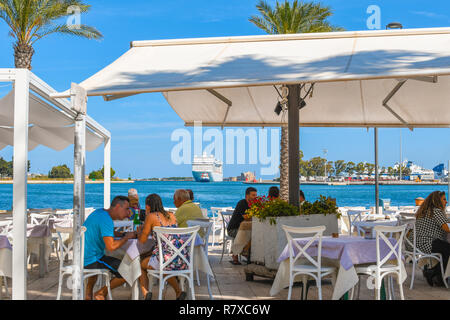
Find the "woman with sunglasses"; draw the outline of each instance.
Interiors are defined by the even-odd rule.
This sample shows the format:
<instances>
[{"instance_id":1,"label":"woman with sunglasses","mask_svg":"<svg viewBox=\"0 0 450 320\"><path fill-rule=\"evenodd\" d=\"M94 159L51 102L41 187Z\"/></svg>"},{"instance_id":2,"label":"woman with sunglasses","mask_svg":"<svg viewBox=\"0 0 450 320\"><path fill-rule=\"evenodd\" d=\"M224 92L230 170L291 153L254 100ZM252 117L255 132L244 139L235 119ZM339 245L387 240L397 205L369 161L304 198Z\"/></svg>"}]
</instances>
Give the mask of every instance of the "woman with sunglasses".
<instances>
[{"instance_id":1,"label":"woman with sunglasses","mask_svg":"<svg viewBox=\"0 0 450 320\"><path fill-rule=\"evenodd\" d=\"M430 194L416 212L416 230L417 234L416 241L416 245L418 249L425 253L441 253L443 260L443 268L446 269L450 254L450 244L447 240L447 236L450 231L449 226L449 220L445 214L447 202L445 192L439 191L435 191ZM430 286L444 286L440 265L438 264L430 269L426 265L423 271L424 276ZM413 242L413 234L411 233L408 237L411 242Z\"/></svg>"}]
</instances>

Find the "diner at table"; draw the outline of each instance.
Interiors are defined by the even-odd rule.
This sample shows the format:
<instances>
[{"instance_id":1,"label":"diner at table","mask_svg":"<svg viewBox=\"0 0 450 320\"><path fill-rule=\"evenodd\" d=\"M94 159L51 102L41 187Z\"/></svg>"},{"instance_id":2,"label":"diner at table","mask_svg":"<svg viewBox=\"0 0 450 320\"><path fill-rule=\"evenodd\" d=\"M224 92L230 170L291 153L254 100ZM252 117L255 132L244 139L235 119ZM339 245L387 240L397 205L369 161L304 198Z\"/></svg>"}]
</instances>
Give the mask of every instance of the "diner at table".
<instances>
[{"instance_id":1,"label":"diner at table","mask_svg":"<svg viewBox=\"0 0 450 320\"><path fill-rule=\"evenodd\" d=\"M179 189L175 191L173 198L174 204L177 209L175 215L178 227L183 228L187 227L187 220L203 219L203 214L199 206L193 203L193 202L188 191L183 189ZM199 233L203 236L203 230Z\"/></svg>"},{"instance_id":2,"label":"diner at table","mask_svg":"<svg viewBox=\"0 0 450 320\"><path fill-rule=\"evenodd\" d=\"M138 193L136 189L134 188L130 188L128 191L128 196L130 203L130 213L128 217L131 221L133 220L135 215L138 214L139 216L140 212L140 206Z\"/></svg>"},{"instance_id":3,"label":"diner at table","mask_svg":"<svg viewBox=\"0 0 450 320\"><path fill-rule=\"evenodd\" d=\"M236 205L231 218L228 225L227 230L227 234L232 238L236 239L238 232L243 221L251 221L251 218L245 213L247 209L249 209L252 202L257 196L257 190L252 187L248 187L245 192L245 198L239 201ZM240 250L245 250L248 251L252 243L248 242L242 249L239 247L235 246L230 263L234 265L239 265L241 264L238 259L238 253Z\"/></svg>"},{"instance_id":4,"label":"diner at table","mask_svg":"<svg viewBox=\"0 0 450 320\"><path fill-rule=\"evenodd\" d=\"M144 224L140 230L138 237L140 243L145 244L150 236L154 239L156 239L156 235L152 228L157 226L162 227L166 227L177 228L177 220L173 213L165 211L160 197L156 194L152 194L147 197L145 202L147 215ZM147 269L159 270L159 247L154 245L153 249L144 256L141 256L141 266L142 270L140 278L140 285L142 293L146 300L152 300L152 292L149 291ZM186 297L186 292L182 291L175 277L170 277L167 281L175 291L176 295L176 300L184 300ZM171 270L176 269L183 269L187 268L186 262L178 257L166 268ZM170 240L175 247L179 249L184 244L184 240L180 237L172 236ZM171 250L166 244L163 248L164 252ZM185 254L188 252L182 252Z\"/></svg>"},{"instance_id":5,"label":"diner at table","mask_svg":"<svg viewBox=\"0 0 450 320\"><path fill-rule=\"evenodd\" d=\"M426 254L437 253L441 254L443 266L438 263L432 267L427 265L424 266L423 275L427 282L431 286L444 286L444 283L446 275L442 275L442 270L447 268L450 255L450 244L447 239L450 231L450 222L445 213L447 201L445 192L439 191L434 191L429 195L421 205L415 214L416 220L416 247ZM413 242L414 233L411 233L407 236L411 243ZM413 249L408 245L409 250Z\"/></svg>"}]
</instances>

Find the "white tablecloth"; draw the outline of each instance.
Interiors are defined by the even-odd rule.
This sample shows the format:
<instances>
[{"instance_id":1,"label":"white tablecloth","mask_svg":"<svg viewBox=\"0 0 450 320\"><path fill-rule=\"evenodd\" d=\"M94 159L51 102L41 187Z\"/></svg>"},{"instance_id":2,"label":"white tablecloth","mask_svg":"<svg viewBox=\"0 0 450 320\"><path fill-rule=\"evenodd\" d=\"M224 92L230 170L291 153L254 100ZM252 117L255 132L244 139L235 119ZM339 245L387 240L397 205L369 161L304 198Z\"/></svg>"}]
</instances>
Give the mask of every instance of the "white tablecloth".
<instances>
[{"instance_id":1,"label":"white tablecloth","mask_svg":"<svg viewBox=\"0 0 450 320\"><path fill-rule=\"evenodd\" d=\"M27 248L28 248L28 253L31 253L37 256L39 259L38 263L39 263L40 276L43 276L44 272L48 272L48 263L49 263L50 254L51 254L51 241L52 241L51 233L48 225L32 225L32 224L29 224L27 225ZM41 260L42 257L44 259L44 265L42 265L39 262ZM41 252L41 248L44 249L44 252Z\"/></svg>"},{"instance_id":2,"label":"white tablecloth","mask_svg":"<svg viewBox=\"0 0 450 320\"><path fill-rule=\"evenodd\" d=\"M11 278L12 276L12 248L10 243L6 236L0 236L0 276L5 276Z\"/></svg>"},{"instance_id":3,"label":"white tablecloth","mask_svg":"<svg viewBox=\"0 0 450 320\"><path fill-rule=\"evenodd\" d=\"M322 265L337 267L337 276L331 280L334 287L332 298L334 300L338 300L347 292L357 284L359 280L355 267L359 264L371 263L376 264L376 240L368 240L361 237L340 236L339 238L323 237L322 244ZM289 260L288 246L287 244L279 259L280 265L270 291L271 296L275 296L283 289L289 286L290 269ZM403 279L401 279L402 283L406 280L407 276L406 270L402 261L402 271ZM311 255L317 254L317 245L316 248L310 247L306 252ZM387 252L387 248L381 247L381 256L386 256ZM300 279L304 275L299 275L293 281ZM298 241L306 241L311 238L303 238ZM395 239L391 239L391 242L395 243Z\"/></svg>"}]
</instances>

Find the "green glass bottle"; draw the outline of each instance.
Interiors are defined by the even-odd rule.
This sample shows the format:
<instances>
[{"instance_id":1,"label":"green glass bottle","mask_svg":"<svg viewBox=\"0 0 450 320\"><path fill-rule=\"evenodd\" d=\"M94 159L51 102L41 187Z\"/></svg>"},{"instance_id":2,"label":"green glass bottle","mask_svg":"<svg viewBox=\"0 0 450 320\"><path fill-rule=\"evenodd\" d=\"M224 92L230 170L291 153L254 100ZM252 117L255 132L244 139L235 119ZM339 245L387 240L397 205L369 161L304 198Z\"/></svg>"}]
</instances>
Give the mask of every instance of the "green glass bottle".
<instances>
[{"instance_id":1,"label":"green glass bottle","mask_svg":"<svg viewBox=\"0 0 450 320\"><path fill-rule=\"evenodd\" d=\"M139 212L138 214L137 210L132 210L135 211L134 217L133 220L134 230L138 229L137 228L141 223L139 216Z\"/></svg>"}]
</instances>

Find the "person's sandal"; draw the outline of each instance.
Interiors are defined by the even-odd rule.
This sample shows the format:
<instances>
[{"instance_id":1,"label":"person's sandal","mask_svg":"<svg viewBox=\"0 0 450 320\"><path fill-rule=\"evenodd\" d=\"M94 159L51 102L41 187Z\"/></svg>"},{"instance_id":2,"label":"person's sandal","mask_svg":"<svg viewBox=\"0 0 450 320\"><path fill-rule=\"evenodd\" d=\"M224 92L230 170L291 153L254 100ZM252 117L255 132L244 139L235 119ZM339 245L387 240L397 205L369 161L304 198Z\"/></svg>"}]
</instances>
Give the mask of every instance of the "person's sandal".
<instances>
[{"instance_id":1,"label":"person's sandal","mask_svg":"<svg viewBox=\"0 0 450 320\"><path fill-rule=\"evenodd\" d=\"M236 265L240 265L242 264L238 261L234 261L233 260L229 261L231 264Z\"/></svg>"},{"instance_id":2,"label":"person's sandal","mask_svg":"<svg viewBox=\"0 0 450 320\"><path fill-rule=\"evenodd\" d=\"M148 292L145 296L145 299L143 300L151 300L152 298L152 292Z\"/></svg>"},{"instance_id":3,"label":"person's sandal","mask_svg":"<svg viewBox=\"0 0 450 320\"><path fill-rule=\"evenodd\" d=\"M177 300L186 300L186 292L183 291L176 299Z\"/></svg>"}]
</instances>

